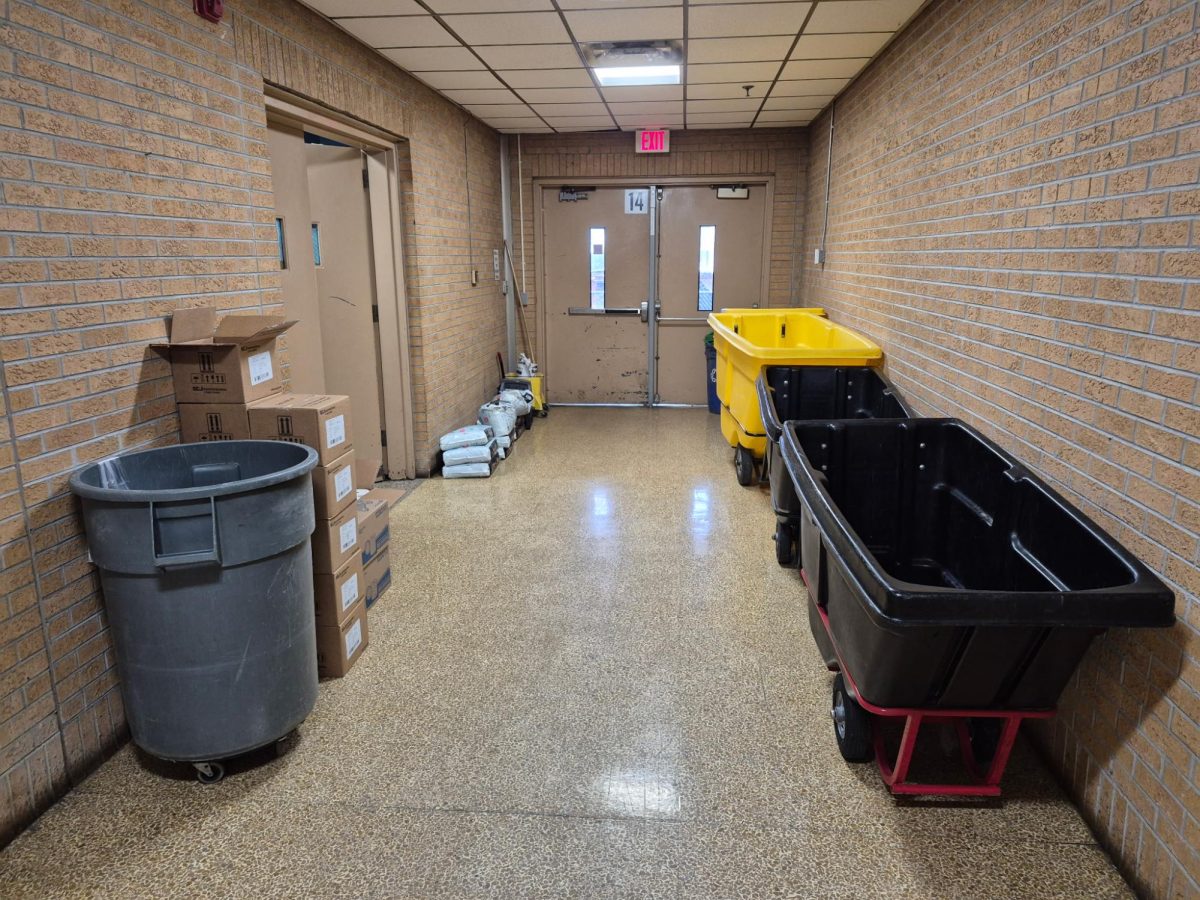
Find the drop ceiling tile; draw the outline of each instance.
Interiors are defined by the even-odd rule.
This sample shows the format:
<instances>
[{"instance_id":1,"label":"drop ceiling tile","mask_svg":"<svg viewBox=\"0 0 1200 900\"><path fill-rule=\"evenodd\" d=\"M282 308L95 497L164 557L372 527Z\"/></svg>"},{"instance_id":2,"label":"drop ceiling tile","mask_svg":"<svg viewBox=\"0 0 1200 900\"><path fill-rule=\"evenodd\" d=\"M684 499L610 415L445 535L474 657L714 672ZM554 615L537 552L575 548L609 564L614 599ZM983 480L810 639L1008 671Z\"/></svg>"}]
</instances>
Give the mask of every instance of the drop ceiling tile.
<instances>
[{"instance_id":1,"label":"drop ceiling tile","mask_svg":"<svg viewBox=\"0 0 1200 900\"><path fill-rule=\"evenodd\" d=\"M452 100L465 106L472 107L476 105L521 103L523 99L516 96L513 92L502 88L499 89L480 89L448 90L441 92Z\"/></svg>"},{"instance_id":2,"label":"drop ceiling tile","mask_svg":"<svg viewBox=\"0 0 1200 900\"><path fill-rule=\"evenodd\" d=\"M612 103L663 100L683 100L683 85L654 85L652 86L626 86L605 88L601 89L605 99Z\"/></svg>"},{"instance_id":3,"label":"drop ceiling tile","mask_svg":"<svg viewBox=\"0 0 1200 900\"><path fill-rule=\"evenodd\" d=\"M616 116L641 114L683 116L683 101L648 101L646 102L627 102L610 104L611 111Z\"/></svg>"},{"instance_id":4,"label":"drop ceiling tile","mask_svg":"<svg viewBox=\"0 0 1200 900\"><path fill-rule=\"evenodd\" d=\"M682 0L559 0L558 4L563 10L605 8L628 8L682 6Z\"/></svg>"},{"instance_id":5,"label":"drop ceiling tile","mask_svg":"<svg viewBox=\"0 0 1200 900\"><path fill-rule=\"evenodd\" d=\"M533 105L537 113L547 118L561 115L576 116L585 115L604 116L608 115L606 107L603 103L553 103L549 104L541 103Z\"/></svg>"},{"instance_id":6,"label":"drop ceiling tile","mask_svg":"<svg viewBox=\"0 0 1200 900\"><path fill-rule=\"evenodd\" d=\"M417 73L428 71L460 71L483 70L487 68L469 50L461 46L447 46L434 48L392 48L380 50L382 54L410 72Z\"/></svg>"},{"instance_id":7,"label":"drop ceiling tile","mask_svg":"<svg viewBox=\"0 0 1200 900\"><path fill-rule=\"evenodd\" d=\"M687 109L689 117L692 113L746 111L752 113L758 109L762 103L761 98L751 98L749 99L726 99L688 100Z\"/></svg>"},{"instance_id":8,"label":"drop ceiling tile","mask_svg":"<svg viewBox=\"0 0 1200 900\"><path fill-rule=\"evenodd\" d=\"M811 120L806 120L802 119L793 121L764 121L760 119L754 123L754 129L763 128L795 128L807 126L811 124Z\"/></svg>"},{"instance_id":9,"label":"drop ceiling tile","mask_svg":"<svg viewBox=\"0 0 1200 900\"><path fill-rule=\"evenodd\" d=\"M707 99L735 99L747 97L742 83L734 83L708 84L689 84L687 88L687 95L689 100ZM770 81L759 81L757 82L745 82L751 86L750 97L762 98L770 86Z\"/></svg>"},{"instance_id":10,"label":"drop ceiling tile","mask_svg":"<svg viewBox=\"0 0 1200 900\"><path fill-rule=\"evenodd\" d=\"M893 36L893 32L874 32L859 34L818 34L801 36L791 57L792 60L811 59L846 58L872 56Z\"/></svg>"},{"instance_id":11,"label":"drop ceiling tile","mask_svg":"<svg viewBox=\"0 0 1200 900\"><path fill-rule=\"evenodd\" d=\"M697 130L731 130L729 131L741 130L749 127L749 121L735 124L716 122L717 123L699 122L695 122L689 119L687 127L688 131Z\"/></svg>"},{"instance_id":12,"label":"drop ceiling tile","mask_svg":"<svg viewBox=\"0 0 1200 900\"><path fill-rule=\"evenodd\" d=\"M520 103L508 104L470 105L464 107L476 116L482 119L490 117L523 117L531 115L531 111L526 105Z\"/></svg>"},{"instance_id":13,"label":"drop ceiling tile","mask_svg":"<svg viewBox=\"0 0 1200 900\"><path fill-rule=\"evenodd\" d=\"M762 80L770 81L774 79L779 70L779 64L774 62L754 62L756 63L694 64L687 65L687 80L689 85L700 83L714 83L719 82L746 83Z\"/></svg>"},{"instance_id":14,"label":"drop ceiling tile","mask_svg":"<svg viewBox=\"0 0 1200 900\"><path fill-rule=\"evenodd\" d=\"M689 11L688 28L689 39L759 35L787 35L793 38L800 29L812 4L805 2L786 2L782 3L755 3L721 6L706 6Z\"/></svg>"},{"instance_id":15,"label":"drop ceiling tile","mask_svg":"<svg viewBox=\"0 0 1200 900\"><path fill-rule=\"evenodd\" d=\"M593 133L616 132L620 129L610 124L606 127L600 125L582 126L556 126L556 130L560 133Z\"/></svg>"},{"instance_id":16,"label":"drop ceiling tile","mask_svg":"<svg viewBox=\"0 0 1200 900\"><path fill-rule=\"evenodd\" d=\"M455 15L443 17L444 22L468 44L477 48L488 45L537 44L555 44L569 41L569 37L557 13L553 12L537 12L533 13L506 13L471 15Z\"/></svg>"},{"instance_id":17,"label":"drop ceiling tile","mask_svg":"<svg viewBox=\"0 0 1200 900\"><path fill-rule=\"evenodd\" d=\"M449 90L503 88L501 83L492 73L485 70L478 71L434 71L417 73L416 77L434 89L444 91Z\"/></svg>"},{"instance_id":18,"label":"drop ceiling tile","mask_svg":"<svg viewBox=\"0 0 1200 900\"><path fill-rule=\"evenodd\" d=\"M553 11L553 3L549 0L427 0L429 6L435 13L444 14L471 13L490 13L514 11Z\"/></svg>"},{"instance_id":19,"label":"drop ceiling tile","mask_svg":"<svg viewBox=\"0 0 1200 900\"><path fill-rule=\"evenodd\" d=\"M683 37L683 19L681 6L660 8L620 9L605 9L567 12L566 16L576 39L581 42L621 40L678 39Z\"/></svg>"},{"instance_id":20,"label":"drop ceiling tile","mask_svg":"<svg viewBox=\"0 0 1200 900\"><path fill-rule=\"evenodd\" d=\"M772 96L825 95L834 95L849 83L849 78L832 79L779 80L771 92Z\"/></svg>"},{"instance_id":21,"label":"drop ceiling tile","mask_svg":"<svg viewBox=\"0 0 1200 900\"><path fill-rule=\"evenodd\" d=\"M921 6L922 0L822 0L805 29L805 34L877 31L898 31Z\"/></svg>"},{"instance_id":22,"label":"drop ceiling tile","mask_svg":"<svg viewBox=\"0 0 1200 900\"><path fill-rule=\"evenodd\" d=\"M495 70L513 69L550 69L573 68L581 65L579 54L574 45L570 43L558 44L517 44L509 46L488 46L478 48L479 55Z\"/></svg>"},{"instance_id":23,"label":"drop ceiling tile","mask_svg":"<svg viewBox=\"0 0 1200 900\"><path fill-rule=\"evenodd\" d=\"M498 116L487 116L484 120L490 125L499 128L518 128L527 126L538 127L545 127L543 120L535 116L520 116L516 117Z\"/></svg>"},{"instance_id":24,"label":"drop ceiling tile","mask_svg":"<svg viewBox=\"0 0 1200 900\"><path fill-rule=\"evenodd\" d=\"M763 110L804 110L815 113L824 108L834 98L810 97L791 97L787 96L777 97L773 94L764 102Z\"/></svg>"},{"instance_id":25,"label":"drop ceiling tile","mask_svg":"<svg viewBox=\"0 0 1200 900\"><path fill-rule=\"evenodd\" d=\"M369 46L376 48L389 47L411 47L452 46L458 43L432 16L419 16L341 18L335 20L337 24Z\"/></svg>"},{"instance_id":26,"label":"drop ceiling tile","mask_svg":"<svg viewBox=\"0 0 1200 900\"><path fill-rule=\"evenodd\" d=\"M427 13L416 0L301 0L304 4L328 17L349 16L419 15Z\"/></svg>"},{"instance_id":27,"label":"drop ceiling tile","mask_svg":"<svg viewBox=\"0 0 1200 900\"><path fill-rule=\"evenodd\" d=\"M564 127L585 127L590 126L604 128L613 128L613 123L610 116L581 115L579 116L560 116L546 117L548 124L555 128Z\"/></svg>"},{"instance_id":28,"label":"drop ceiling tile","mask_svg":"<svg viewBox=\"0 0 1200 900\"><path fill-rule=\"evenodd\" d=\"M764 61L781 61L786 58L795 36L775 36L771 37L696 39L688 39L688 63L704 64L709 63L738 63L750 60L757 62Z\"/></svg>"},{"instance_id":29,"label":"drop ceiling tile","mask_svg":"<svg viewBox=\"0 0 1200 900\"><path fill-rule=\"evenodd\" d=\"M684 121L682 117L670 117L646 115L639 116L618 117L618 124L622 129L631 130L642 128L684 128Z\"/></svg>"},{"instance_id":30,"label":"drop ceiling tile","mask_svg":"<svg viewBox=\"0 0 1200 900\"><path fill-rule=\"evenodd\" d=\"M689 112L687 117L689 128L694 124L723 124L729 127L742 126L748 126L754 117L754 112L739 111L741 112L707 112L695 113Z\"/></svg>"},{"instance_id":31,"label":"drop ceiling tile","mask_svg":"<svg viewBox=\"0 0 1200 900\"><path fill-rule=\"evenodd\" d=\"M526 126L510 128L506 127L496 129L504 134L526 134L549 133L553 133L553 129L546 126Z\"/></svg>"},{"instance_id":32,"label":"drop ceiling tile","mask_svg":"<svg viewBox=\"0 0 1200 900\"><path fill-rule=\"evenodd\" d=\"M508 69L498 71L499 76L512 87L519 90L527 88L555 88L592 87L593 83L587 71L580 66L575 68L557 69L514 70Z\"/></svg>"},{"instance_id":33,"label":"drop ceiling tile","mask_svg":"<svg viewBox=\"0 0 1200 900\"><path fill-rule=\"evenodd\" d=\"M763 110L758 117L758 121L800 123L808 123L816 114L792 110Z\"/></svg>"},{"instance_id":34,"label":"drop ceiling tile","mask_svg":"<svg viewBox=\"0 0 1200 900\"><path fill-rule=\"evenodd\" d=\"M529 103L548 103L552 104L563 103L601 102L600 94L593 88L526 88L521 90L522 99Z\"/></svg>"},{"instance_id":35,"label":"drop ceiling tile","mask_svg":"<svg viewBox=\"0 0 1200 900\"><path fill-rule=\"evenodd\" d=\"M855 76L869 62L868 58L853 59L803 60L789 62L785 65L781 78L795 79L849 78Z\"/></svg>"}]
</instances>

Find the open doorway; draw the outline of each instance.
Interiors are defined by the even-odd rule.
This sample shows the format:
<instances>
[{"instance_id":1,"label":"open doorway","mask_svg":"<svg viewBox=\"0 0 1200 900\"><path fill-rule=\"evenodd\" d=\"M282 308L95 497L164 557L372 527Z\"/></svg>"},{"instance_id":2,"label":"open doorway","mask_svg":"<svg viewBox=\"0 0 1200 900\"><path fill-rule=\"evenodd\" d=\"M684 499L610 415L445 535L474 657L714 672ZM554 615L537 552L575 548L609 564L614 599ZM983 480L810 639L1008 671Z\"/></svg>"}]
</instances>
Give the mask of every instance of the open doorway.
<instances>
[{"instance_id":1,"label":"open doorway","mask_svg":"<svg viewBox=\"0 0 1200 900\"><path fill-rule=\"evenodd\" d=\"M402 278L398 181L395 146L350 124L328 120L324 114L268 98L268 145L275 201L275 227L285 314L300 321L289 331L290 383L295 391L349 395L353 408L354 445L359 459L379 460L382 477L402 478L415 476L412 441L406 314Z\"/></svg>"}]
</instances>

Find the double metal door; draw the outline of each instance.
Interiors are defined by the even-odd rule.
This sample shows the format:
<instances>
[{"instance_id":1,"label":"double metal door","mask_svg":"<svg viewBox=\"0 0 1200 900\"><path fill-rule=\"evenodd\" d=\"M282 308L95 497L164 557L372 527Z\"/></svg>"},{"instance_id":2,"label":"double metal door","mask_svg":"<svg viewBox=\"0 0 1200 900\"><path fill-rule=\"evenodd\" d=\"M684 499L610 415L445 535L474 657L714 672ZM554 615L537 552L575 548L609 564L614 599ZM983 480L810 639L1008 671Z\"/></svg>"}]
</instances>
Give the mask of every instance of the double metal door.
<instances>
[{"instance_id":1,"label":"double metal door","mask_svg":"<svg viewBox=\"0 0 1200 900\"><path fill-rule=\"evenodd\" d=\"M703 342L708 311L715 308L760 305L763 291L765 186L752 185L730 200L719 198L711 185L643 185L541 189L542 252L547 392L551 404L704 405L707 382Z\"/></svg>"}]
</instances>

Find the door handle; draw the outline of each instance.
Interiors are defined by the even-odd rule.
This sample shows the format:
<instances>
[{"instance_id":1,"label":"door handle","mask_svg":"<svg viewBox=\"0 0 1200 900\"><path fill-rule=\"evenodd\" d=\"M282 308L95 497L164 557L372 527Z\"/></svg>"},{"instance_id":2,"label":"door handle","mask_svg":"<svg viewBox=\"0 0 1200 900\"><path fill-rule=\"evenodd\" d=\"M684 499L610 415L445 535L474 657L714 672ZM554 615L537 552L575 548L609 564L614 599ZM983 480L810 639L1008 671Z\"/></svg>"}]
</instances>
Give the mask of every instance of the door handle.
<instances>
[{"instance_id":1,"label":"door handle","mask_svg":"<svg viewBox=\"0 0 1200 900\"><path fill-rule=\"evenodd\" d=\"M639 308L639 315L642 322L649 323L649 301L642 301ZM661 303L655 302L655 317L656 321L661 321L661 317L659 314L661 310Z\"/></svg>"},{"instance_id":2,"label":"door handle","mask_svg":"<svg viewBox=\"0 0 1200 900\"><path fill-rule=\"evenodd\" d=\"M640 315L641 309L632 307L626 308L613 308L595 309L579 307L572 307L567 309L567 314L571 316L625 316Z\"/></svg>"}]
</instances>

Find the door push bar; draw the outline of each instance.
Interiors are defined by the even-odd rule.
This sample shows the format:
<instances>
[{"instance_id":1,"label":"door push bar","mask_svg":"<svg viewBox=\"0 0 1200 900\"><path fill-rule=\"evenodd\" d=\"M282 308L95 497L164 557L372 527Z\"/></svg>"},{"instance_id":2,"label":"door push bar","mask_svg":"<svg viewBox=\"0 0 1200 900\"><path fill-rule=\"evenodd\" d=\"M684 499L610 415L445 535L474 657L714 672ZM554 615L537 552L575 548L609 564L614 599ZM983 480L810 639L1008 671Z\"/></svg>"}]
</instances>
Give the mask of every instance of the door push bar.
<instances>
[{"instance_id":1,"label":"door push bar","mask_svg":"<svg viewBox=\"0 0 1200 900\"><path fill-rule=\"evenodd\" d=\"M573 316L632 316L641 314L642 310L636 307L614 308L595 309L579 307L572 307L567 310L568 315Z\"/></svg>"}]
</instances>

